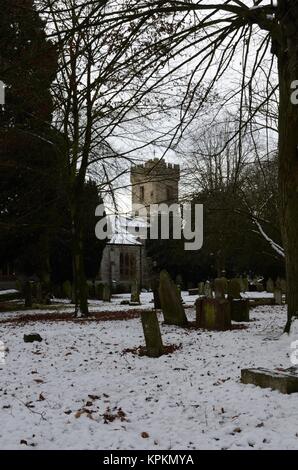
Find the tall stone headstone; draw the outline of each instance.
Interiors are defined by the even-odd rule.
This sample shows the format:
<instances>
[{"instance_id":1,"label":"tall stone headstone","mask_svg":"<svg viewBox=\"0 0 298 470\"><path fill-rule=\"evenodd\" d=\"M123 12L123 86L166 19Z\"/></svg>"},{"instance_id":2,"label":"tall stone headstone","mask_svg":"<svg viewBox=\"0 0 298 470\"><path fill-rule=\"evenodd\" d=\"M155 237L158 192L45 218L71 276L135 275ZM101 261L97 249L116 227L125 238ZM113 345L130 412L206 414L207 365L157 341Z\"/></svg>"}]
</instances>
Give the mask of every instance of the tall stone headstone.
<instances>
[{"instance_id":1,"label":"tall stone headstone","mask_svg":"<svg viewBox=\"0 0 298 470\"><path fill-rule=\"evenodd\" d=\"M138 281L136 279L132 282L131 289L131 302L134 303L139 303L140 305L140 293Z\"/></svg>"},{"instance_id":2,"label":"tall stone headstone","mask_svg":"<svg viewBox=\"0 0 298 470\"><path fill-rule=\"evenodd\" d=\"M276 288L281 289L281 281L282 281L280 277L277 277L275 285Z\"/></svg>"},{"instance_id":3,"label":"tall stone headstone","mask_svg":"<svg viewBox=\"0 0 298 470\"><path fill-rule=\"evenodd\" d=\"M163 354L164 350L158 319L155 311L145 311L141 313L141 318L144 334L146 346L146 354L150 357L159 357Z\"/></svg>"},{"instance_id":4,"label":"tall stone headstone","mask_svg":"<svg viewBox=\"0 0 298 470\"><path fill-rule=\"evenodd\" d=\"M264 290L264 286L262 282L258 281L256 284L257 292L263 292Z\"/></svg>"},{"instance_id":5,"label":"tall stone headstone","mask_svg":"<svg viewBox=\"0 0 298 470\"><path fill-rule=\"evenodd\" d=\"M275 288L274 291L274 301L275 305L282 305L282 290L277 288Z\"/></svg>"},{"instance_id":6,"label":"tall stone headstone","mask_svg":"<svg viewBox=\"0 0 298 470\"><path fill-rule=\"evenodd\" d=\"M204 294L206 297L210 299L213 298L212 286L211 285L210 281L206 281L204 287Z\"/></svg>"},{"instance_id":7,"label":"tall stone headstone","mask_svg":"<svg viewBox=\"0 0 298 470\"><path fill-rule=\"evenodd\" d=\"M281 282L281 289L283 294L287 294L287 284L285 279L282 279Z\"/></svg>"},{"instance_id":8,"label":"tall stone headstone","mask_svg":"<svg viewBox=\"0 0 298 470\"><path fill-rule=\"evenodd\" d=\"M266 283L266 291L269 293L273 293L274 291L274 281L270 278L269 278Z\"/></svg>"},{"instance_id":9,"label":"tall stone headstone","mask_svg":"<svg viewBox=\"0 0 298 470\"><path fill-rule=\"evenodd\" d=\"M244 293L249 291L249 282L247 276L244 276L243 278L242 276L243 290Z\"/></svg>"},{"instance_id":10,"label":"tall stone headstone","mask_svg":"<svg viewBox=\"0 0 298 470\"><path fill-rule=\"evenodd\" d=\"M205 286L204 282L199 282L198 285L198 295L202 296L205 295Z\"/></svg>"},{"instance_id":11,"label":"tall stone headstone","mask_svg":"<svg viewBox=\"0 0 298 470\"><path fill-rule=\"evenodd\" d=\"M104 284L103 287L103 294L102 292L103 298L101 299L105 302L110 302L111 300L111 290L109 285L108 284Z\"/></svg>"},{"instance_id":12,"label":"tall stone headstone","mask_svg":"<svg viewBox=\"0 0 298 470\"><path fill-rule=\"evenodd\" d=\"M166 270L162 270L160 274L159 294L165 323L167 324L181 326L186 326L188 322L184 309L181 298L178 292L177 287L171 278Z\"/></svg>"},{"instance_id":13,"label":"tall stone headstone","mask_svg":"<svg viewBox=\"0 0 298 470\"><path fill-rule=\"evenodd\" d=\"M218 299L225 299L225 295L227 290L227 280L224 278L216 278L214 281L214 286L215 298Z\"/></svg>"}]
</instances>

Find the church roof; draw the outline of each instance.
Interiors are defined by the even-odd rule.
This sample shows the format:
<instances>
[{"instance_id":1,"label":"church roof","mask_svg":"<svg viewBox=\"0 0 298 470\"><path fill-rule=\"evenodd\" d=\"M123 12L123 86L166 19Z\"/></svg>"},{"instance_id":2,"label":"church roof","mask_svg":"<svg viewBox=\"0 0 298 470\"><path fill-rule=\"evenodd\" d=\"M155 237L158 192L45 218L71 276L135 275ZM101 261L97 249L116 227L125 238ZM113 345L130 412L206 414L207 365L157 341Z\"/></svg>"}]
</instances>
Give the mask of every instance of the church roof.
<instances>
[{"instance_id":1,"label":"church roof","mask_svg":"<svg viewBox=\"0 0 298 470\"><path fill-rule=\"evenodd\" d=\"M112 235L108 243L110 245L143 245L138 239L138 237L133 234L129 233L129 228L138 227L146 227L147 225L144 219L138 218L134 218L127 216L111 215L113 216L109 216L109 220L111 228Z\"/></svg>"}]
</instances>

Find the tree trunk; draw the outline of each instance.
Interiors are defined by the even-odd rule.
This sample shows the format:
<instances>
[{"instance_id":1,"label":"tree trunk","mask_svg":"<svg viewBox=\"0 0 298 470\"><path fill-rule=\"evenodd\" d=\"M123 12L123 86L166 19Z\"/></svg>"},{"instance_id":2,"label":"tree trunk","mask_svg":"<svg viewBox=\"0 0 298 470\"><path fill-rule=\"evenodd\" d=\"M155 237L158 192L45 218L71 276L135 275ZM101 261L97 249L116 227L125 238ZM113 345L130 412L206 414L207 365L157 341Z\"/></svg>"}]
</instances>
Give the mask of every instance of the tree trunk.
<instances>
[{"instance_id":1,"label":"tree trunk","mask_svg":"<svg viewBox=\"0 0 298 470\"><path fill-rule=\"evenodd\" d=\"M73 259L73 274L74 286L75 308L76 316L82 315L83 316L88 316L89 312L88 307L88 288L85 273L83 250L82 235L82 230L80 226L80 223L74 215L73 222L72 234L73 238L73 251L72 255Z\"/></svg>"},{"instance_id":2,"label":"tree trunk","mask_svg":"<svg viewBox=\"0 0 298 470\"><path fill-rule=\"evenodd\" d=\"M279 75L280 95L279 118L279 187L281 210L281 223L286 264L287 282L288 318L285 331L289 332L293 318L298 317L298 104L294 104L292 97L293 92L292 83L298 79L298 5L292 5L292 14L282 16L282 37L277 51Z\"/></svg>"}]
</instances>

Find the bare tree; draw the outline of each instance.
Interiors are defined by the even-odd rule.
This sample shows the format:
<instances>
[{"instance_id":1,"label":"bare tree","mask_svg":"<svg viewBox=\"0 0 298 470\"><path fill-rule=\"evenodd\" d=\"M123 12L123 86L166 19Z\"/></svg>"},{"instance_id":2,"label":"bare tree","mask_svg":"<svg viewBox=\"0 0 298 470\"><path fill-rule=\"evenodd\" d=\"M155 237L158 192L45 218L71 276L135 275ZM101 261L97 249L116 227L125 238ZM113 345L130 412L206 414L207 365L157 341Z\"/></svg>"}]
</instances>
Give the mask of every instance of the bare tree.
<instances>
[{"instance_id":1,"label":"bare tree","mask_svg":"<svg viewBox=\"0 0 298 470\"><path fill-rule=\"evenodd\" d=\"M193 78L198 88L209 73L209 91L232 64L236 54L241 49L243 74L240 89L240 108L239 131L245 127L249 121L279 88L279 123L278 127L279 147L279 194L281 206L281 221L287 273L288 295L288 319L286 331L290 329L292 318L298 316L298 215L297 192L298 176L297 153L298 136L297 132L298 116L298 106L292 101L293 85L297 81L298 68L297 56L298 40L298 2L294 0L263 0L244 2L237 0L228 0L222 3L213 3L207 0L192 1L162 1L140 2L126 0L122 7L110 15L110 22L131 21L140 18L157 18L161 15L184 17L184 22L180 28L158 42L150 44L152 48L157 45L167 47L171 44L172 57L177 56L182 52L189 51L189 55L185 61L195 60ZM264 60L271 51L272 55L265 74L268 81L272 76L271 71L277 70L277 84L265 94L263 102L256 108L250 103L246 106L246 97L255 77L263 68ZM191 93L185 100L187 109L191 100ZM238 145L240 154L242 144L240 138Z\"/></svg>"}]
</instances>

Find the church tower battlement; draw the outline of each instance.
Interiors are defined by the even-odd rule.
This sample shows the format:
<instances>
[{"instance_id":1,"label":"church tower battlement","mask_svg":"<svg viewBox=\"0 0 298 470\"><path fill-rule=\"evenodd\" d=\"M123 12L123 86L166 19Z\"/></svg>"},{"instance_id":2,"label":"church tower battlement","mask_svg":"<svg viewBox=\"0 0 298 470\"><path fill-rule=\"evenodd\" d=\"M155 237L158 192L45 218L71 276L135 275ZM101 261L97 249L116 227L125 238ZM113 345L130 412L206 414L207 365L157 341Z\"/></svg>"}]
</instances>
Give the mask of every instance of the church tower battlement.
<instances>
[{"instance_id":1,"label":"church tower battlement","mask_svg":"<svg viewBox=\"0 0 298 470\"><path fill-rule=\"evenodd\" d=\"M145 162L147 163L132 166L131 171L132 199L132 204L141 204L147 207L151 204L158 204L162 203L171 204L178 202L178 186L180 178L180 166L176 164L167 163L163 160L156 158Z\"/></svg>"}]
</instances>

